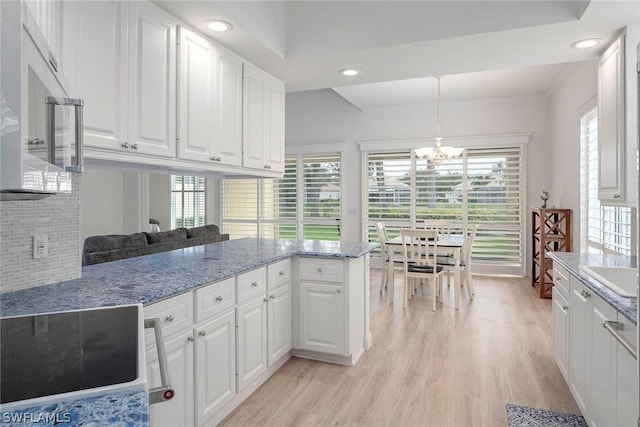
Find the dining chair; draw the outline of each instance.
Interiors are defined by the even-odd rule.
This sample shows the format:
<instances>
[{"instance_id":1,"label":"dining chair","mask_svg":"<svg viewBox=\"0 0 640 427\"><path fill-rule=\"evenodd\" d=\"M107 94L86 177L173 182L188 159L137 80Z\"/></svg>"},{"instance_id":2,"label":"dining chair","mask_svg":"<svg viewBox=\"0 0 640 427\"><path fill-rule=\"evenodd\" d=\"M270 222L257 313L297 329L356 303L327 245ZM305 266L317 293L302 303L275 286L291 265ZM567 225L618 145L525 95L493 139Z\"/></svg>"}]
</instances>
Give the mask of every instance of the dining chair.
<instances>
[{"instance_id":1,"label":"dining chair","mask_svg":"<svg viewBox=\"0 0 640 427\"><path fill-rule=\"evenodd\" d=\"M461 252L460 268L463 270L461 277L460 286L464 286L466 283L468 293L470 300L473 300L475 294L471 278L471 260L472 248L478 229L478 225L474 224L467 227L465 231L465 237ZM455 268L455 261L450 257L446 255L437 255L437 264L450 272Z\"/></svg>"},{"instance_id":2,"label":"dining chair","mask_svg":"<svg viewBox=\"0 0 640 427\"><path fill-rule=\"evenodd\" d=\"M437 230L401 229L403 251L404 283L404 295L403 308L407 308L409 295L413 295L413 283L411 279L431 279L433 286L433 311L436 311L437 302L441 301L442 287L441 278L444 268L437 265L437 240L438 234Z\"/></svg>"},{"instance_id":3,"label":"dining chair","mask_svg":"<svg viewBox=\"0 0 640 427\"><path fill-rule=\"evenodd\" d=\"M453 221L449 219L424 219L422 225L423 223L423 229L428 230L437 230L439 234L448 236L451 232L453 225Z\"/></svg>"},{"instance_id":4,"label":"dining chair","mask_svg":"<svg viewBox=\"0 0 640 427\"><path fill-rule=\"evenodd\" d=\"M394 262L394 268L403 266L403 258L394 253L390 253L387 245L388 237L385 224L382 222L377 222L375 226L381 246L381 252L383 263L383 270L380 288L380 293L382 293L384 289L388 287L389 279L388 275L389 262Z\"/></svg>"}]
</instances>

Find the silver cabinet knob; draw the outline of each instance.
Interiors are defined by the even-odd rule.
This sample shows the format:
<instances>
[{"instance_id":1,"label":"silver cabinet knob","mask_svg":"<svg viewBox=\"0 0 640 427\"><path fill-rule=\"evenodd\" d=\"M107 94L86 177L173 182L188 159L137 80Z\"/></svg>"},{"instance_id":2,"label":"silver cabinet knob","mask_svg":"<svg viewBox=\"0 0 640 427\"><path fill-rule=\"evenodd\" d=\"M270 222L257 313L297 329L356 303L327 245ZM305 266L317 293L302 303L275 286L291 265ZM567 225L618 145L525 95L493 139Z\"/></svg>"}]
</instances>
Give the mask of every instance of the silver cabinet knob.
<instances>
[{"instance_id":1,"label":"silver cabinet knob","mask_svg":"<svg viewBox=\"0 0 640 427\"><path fill-rule=\"evenodd\" d=\"M125 142L121 144L122 147L126 149L130 148L129 147L129 144L126 142Z\"/></svg>"},{"instance_id":2,"label":"silver cabinet knob","mask_svg":"<svg viewBox=\"0 0 640 427\"><path fill-rule=\"evenodd\" d=\"M341 289L336 289L336 293L339 294L341 294Z\"/></svg>"},{"instance_id":3,"label":"silver cabinet knob","mask_svg":"<svg viewBox=\"0 0 640 427\"><path fill-rule=\"evenodd\" d=\"M131 148L135 150L139 149L138 148L138 144L135 143L131 145Z\"/></svg>"},{"instance_id":4,"label":"silver cabinet knob","mask_svg":"<svg viewBox=\"0 0 640 427\"><path fill-rule=\"evenodd\" d=\"M285 275L285 272L284 271L280 271L279 273L279 277L280 275L281 277Z\"/></svg>"},{"instance_id":5,"label":"silver cabinet knob","mask_svg":"<svg viewBox=\"0 0 640 427\"><path fill-rule=\"evenodd\" d=\"M263 301L263 302L267 302L270 300L268 298L264 298Z\"/></svg>"},{"instance_id":6,"label":"silver cabinet knob","mask_svg":"<svg viewBox=\"0 0 640 427\"><path fill-rule=\"evenodd\" d=\"M200 330L202 331L199 331L198 335L202 337L206 335L208 333L204 330Z\"/></svg>"},{"instance_id":7,"label":"silver cabinet knob","mask_svg":"<svg viewBox=\"0 0 640 427\"><path fill-rule=\"evenodd\" d=\"M167 317L166 315L166 320L169 322L171 322L175 320L174 316L172 315L168 315Z\"/></svg>"},{"instance_id":8,"label":"silver cabinet knob","mask_svg":"<svg viewBox=\"0 0 640 427\"><path fill-rule=\"evenodd\" d=\"M188 337L187 336L187 340L190 342L193 342L195 339L196 338L192 335Z\"/></svg>"},{"instance_id":9,"label":"silver cabinet knob","mask_svg":"<svg viewBox=\"0 0 640 427\"><path fill-rule=\"evenodd\" d=\"M620 199L622 196L619 194L614 194L613 198L614 197L616 199Z\"/></svg>"},{"instance_id":10,"label":"silver cabinet knob","mask_svg":"<svg viewBox=\"0 0 640 427\"><path fill-rule=\"evenodd\" d=\"M210 157L211 162L212 161L216 161L216 160L215 156L211 156L213 157Z\"/></svg>"},{"instance_id":11,"label":"silver cabinet knob","mask_svg":"<svg viewBox=\"0 0 640 427\"><path fill-rule=\"evenodd\" d=\"M318 273L322 273L322 269L319 267L318 266L317 271Z\"/></svg>"},{"instance_id":12,"label":"silver cabinet knob","mask_svg":"<svg viewBox=\"0 0 640 427\"><path fill-rule=\"evenodd\" d=\"M272 300L276 299L275 298L275 296L274 295L270 295L269 299L270 298Z\"/></svg>"},{"instance_id":13,"label":"silver cabinet knob","mask_svg":"<svg viewBox=\"0 0 640 427\"><path fill-rule=\"evenodd\" d=\"M215 299L216 302L221 302L223 299L223 297L221 296L217 296Z\"/></svg>"},{"instance_id":14,"label":"silver cabinet knob","mask_svg":"<svg viewBox=\"0 0 640 427\"><path fill-rule=\"evenodd\" d=\"M254 281L254 282L251 283L252 288L253 287L257 287L258 285L258 283Z\"/></svg>"},{"instance_id":15,"label":"silver cabinet knob","mask_svg":"<svg viewBox=\"0 0 640 427\"><path fill-rule=\"evenodd\" d=\"M567 306L569 305L563 305L562 308L564 311L567 311L569 307Z\"/></svg>"}]
</instances>

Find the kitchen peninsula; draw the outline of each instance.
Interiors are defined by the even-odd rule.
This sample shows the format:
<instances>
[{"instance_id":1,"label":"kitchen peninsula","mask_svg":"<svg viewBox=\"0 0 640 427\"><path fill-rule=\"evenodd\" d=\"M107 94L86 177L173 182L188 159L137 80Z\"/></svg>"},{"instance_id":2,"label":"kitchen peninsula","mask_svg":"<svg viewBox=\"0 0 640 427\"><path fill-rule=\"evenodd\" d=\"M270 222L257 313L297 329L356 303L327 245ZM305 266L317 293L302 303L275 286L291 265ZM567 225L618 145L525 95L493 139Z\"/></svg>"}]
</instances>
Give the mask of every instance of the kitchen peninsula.
<instances>
[{"instance_id":1,"label":"kitchen peninsula","mask_svg":"<svg viewBox=\"0 0 640 427\"><path fill-rule=\"evenodd\" d=\"M82 278L0 295L0 308L3 316L21 315L113 305L140 303L144 305L145 318L160 318L173 386L177 396L171 401L150 406L151 426L155 420L184 425L213 425L229 413L293 355L340 364L354 365L362 353L372 342L369 320L369 253L377 244L319 241L304 241L246 238L192 247L83 267ZM158 385L157 359L153 335L149 332L146 339L149 388Z\"/></svg>"}]
</instances>

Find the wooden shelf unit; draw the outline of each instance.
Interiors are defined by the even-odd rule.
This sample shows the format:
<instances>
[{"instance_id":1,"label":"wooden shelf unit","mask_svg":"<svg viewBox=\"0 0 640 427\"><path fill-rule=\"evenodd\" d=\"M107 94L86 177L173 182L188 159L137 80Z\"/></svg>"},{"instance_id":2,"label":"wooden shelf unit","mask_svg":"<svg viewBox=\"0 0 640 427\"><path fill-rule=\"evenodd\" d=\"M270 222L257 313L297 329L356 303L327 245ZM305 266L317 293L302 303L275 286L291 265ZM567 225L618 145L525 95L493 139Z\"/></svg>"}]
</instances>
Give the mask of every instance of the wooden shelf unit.
<instances>
[{"instance_id":1,"label":"wooden shelf unit","mask_svg":"<svg viewBox=\"0 0 640 427\"><path fill-rule=\"evenodd\" d=\"M547 252L571 252L571 209L547 208L532 209L532 286L537 287L540 298L551 298L552 294L553 280L553 266L552 259L547 257Z\"/></svg>"}]
</instances>

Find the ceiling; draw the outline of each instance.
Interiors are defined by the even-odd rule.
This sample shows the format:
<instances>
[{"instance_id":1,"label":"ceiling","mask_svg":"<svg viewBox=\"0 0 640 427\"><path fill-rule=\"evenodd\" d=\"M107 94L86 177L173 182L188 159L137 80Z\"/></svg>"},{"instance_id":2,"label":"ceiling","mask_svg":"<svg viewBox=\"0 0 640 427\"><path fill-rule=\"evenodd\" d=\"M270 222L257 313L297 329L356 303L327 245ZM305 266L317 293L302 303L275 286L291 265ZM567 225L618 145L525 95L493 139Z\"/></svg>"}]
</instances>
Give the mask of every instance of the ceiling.
<instances>
[{"instance_id":1,"label":"ceiling","mask_svg":"<svg viewBox=\"0 0 640 427\"><path fill-rule=\"evenodd\" d=\"M509 0L372 1L366 0L340 1L307 0L303 1L180 1L155 0L156 4L204 32L203 22L212 19L226 19L235 25L230 33L210 33L212 38L285 82L287 92L332 88L361 109L432 102L436 84L433 76L446 76L442 81L442 100L533 95L547 92L565 67L558 64L595 59L625 25L638 23L640 19L640 1L586 0ZM598 47L580 50L569 47L572 42L589 37L599 37L603 41ZM361 75L350 79L337 72L346 67L361 69Z\"/></svg>"}]
</instances>

